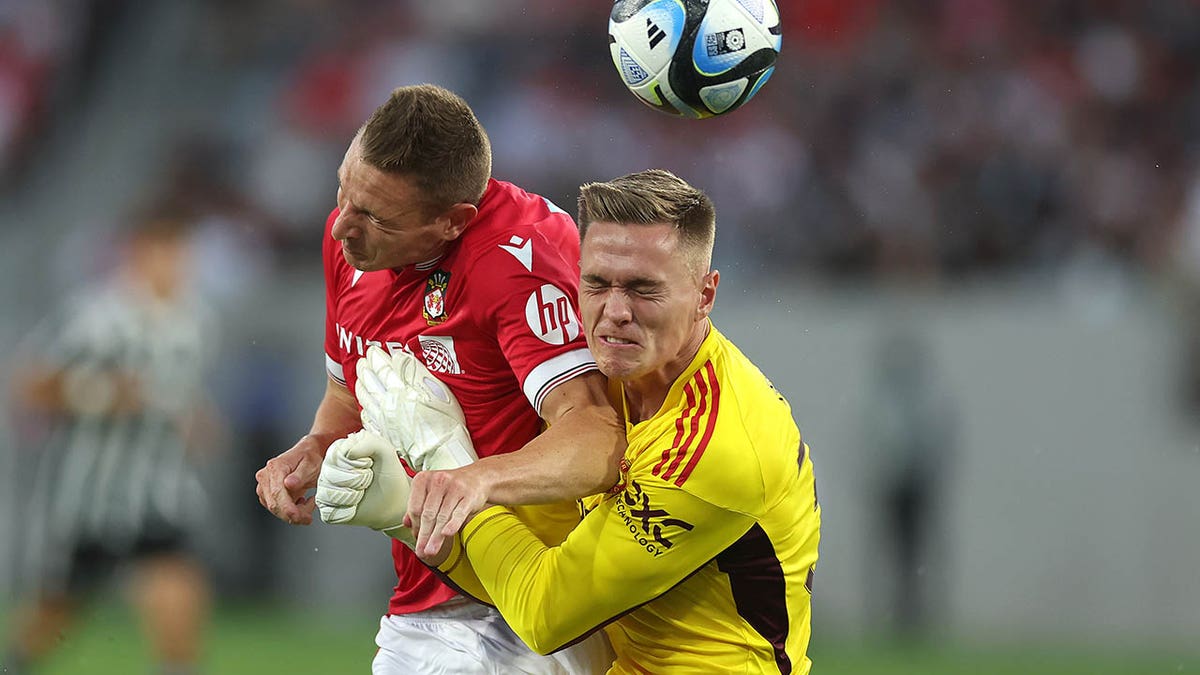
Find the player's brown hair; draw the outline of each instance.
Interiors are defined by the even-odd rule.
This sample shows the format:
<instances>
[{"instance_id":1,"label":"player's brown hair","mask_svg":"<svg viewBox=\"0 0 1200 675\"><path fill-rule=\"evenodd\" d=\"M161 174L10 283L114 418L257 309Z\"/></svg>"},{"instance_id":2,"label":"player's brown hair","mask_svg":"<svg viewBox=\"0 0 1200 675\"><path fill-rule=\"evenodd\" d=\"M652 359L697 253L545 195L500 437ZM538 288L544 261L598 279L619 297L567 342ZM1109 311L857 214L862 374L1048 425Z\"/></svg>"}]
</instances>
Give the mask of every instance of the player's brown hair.
<instances>
[{"instance_id":1,"label":"player's brown hair","mask_svg":"<svg viewBox=\"0 0 1200 675\"><path fill-rule=\"evenodd\" d=\"M460 202L478 205L491 174L491 148L487 134L469 106L461 97L437 85L422 84L395 88L386 102L377 108L359 131L362 156L366 163L388 173L399 174L413 179L433 209L439 211Z\"/></svg>"},{"instance_id":2,"label":"player's brown hair","mask_svg":"<svg viewBox=\"0 0 1200 675\"><path fill-rule=\"evenodd\" d=\"M670 172L662 169L649 169L604 182L587 183L581 187L578 202L578 223L582 242L590 225L595 222L609 222L628 225L672 224L679 233L681 246L688 252L691 263L701 273L706 272L710 262L715 238L715 208L710 198L704 193Z\"/></svg>"}]
</instances>

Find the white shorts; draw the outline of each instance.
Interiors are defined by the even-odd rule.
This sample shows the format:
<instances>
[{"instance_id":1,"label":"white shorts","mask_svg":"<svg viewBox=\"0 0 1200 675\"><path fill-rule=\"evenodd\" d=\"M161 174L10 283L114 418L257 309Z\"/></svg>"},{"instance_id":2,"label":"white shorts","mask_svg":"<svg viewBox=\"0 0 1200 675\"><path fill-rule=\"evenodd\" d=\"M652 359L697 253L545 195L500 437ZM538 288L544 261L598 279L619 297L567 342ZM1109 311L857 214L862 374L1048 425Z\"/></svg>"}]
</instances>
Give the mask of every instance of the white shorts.
<instances>
[{"instance_id":1,"label":"white shorts","mask_svg":"<svg viewBox=\"0 0 1200 675\"><path fill-rule=\"evenodd\" d=\"M604 631L598 631L581 642L548 656L538 655L520 640L495 609L463 598L456 598L433 608L413 614L383 616L375 642L379 648L372 664L372 675L505 675L512 674L547 675L589 675L606 673L615 658Z\"/></svg>"}]
</instances>

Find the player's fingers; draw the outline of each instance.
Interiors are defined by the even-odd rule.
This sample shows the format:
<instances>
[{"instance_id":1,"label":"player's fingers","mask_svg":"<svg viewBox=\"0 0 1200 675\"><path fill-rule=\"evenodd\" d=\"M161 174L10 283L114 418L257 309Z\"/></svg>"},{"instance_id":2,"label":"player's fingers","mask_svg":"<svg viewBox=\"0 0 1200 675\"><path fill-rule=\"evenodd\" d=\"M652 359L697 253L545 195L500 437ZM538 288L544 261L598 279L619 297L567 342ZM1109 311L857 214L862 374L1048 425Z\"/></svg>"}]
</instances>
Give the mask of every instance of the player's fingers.
<instances>
[{"instance_id":1,"label":"player's fingers","mask_svg":"<svg viewBox=\"0 0 1200 675\"><path fill-rule=\"evenodd\" d=\"M471 514L473 509L467 500L461 500L454 508L449 518L440 533L446 537L450 537L456 535L461 529Z\"/></svg>"},{"instance_id":2,"label":"player's fingers","mask_svg":"<svg viewBox=\"0 0 1200 675\"><path fill-rule=\"evenodd\" d=\"M423 549L431 537L436 535L440 525L444 525L446 517L442 515L442 504L444 495L438 492L428 494L420 516L420 532L417 539L419 549ZM437 548L433 551L436 555Z\"/></svg>"},{"instance_id":3,"label":"player's fingers","mask_svg":"<svg viewBox=\"0 0 1200 675\"><path fill-rule=\"evenodd\" d=\"M441 549L446 535L444 531L447 524L451 519L454 511L461 504L461 500L449 499L442 501L442 505L435 517L433 525L430 529L425 549L425 555L432 557L436 556Z\"/></svg>"},{"instance_id":4,"label":"player's fingers","mask_svg":"<svg viewBox=\"0 0 1200 675\"><path fill-rule=\"evenodd\" d=\"M278 518L285 519L281 512L280 503L276 497L276 493L263 485L258 485L256 491L260 504L271 513Z\"/></svg>"},{"instance_id":5,"label":"player's fingers","mask_svg":"<svg viewBox=\"0 0 1200 675\"><path fill-rule=\"evenodd\" d=\"M423 473L417 473L412 479L410 486L410 491L407 510L405 515L406 525L413 529L414 534L418 533L420 525L420 518L425 505L428 483L428 476Z\"/></svg>"},{"instance_id":6,"label":"player's fingers","mask_svg":"<svg viewBox=\"0 0 1200 675\"><path fill-rule=\"evenodd\" d=\"M423 555L430 558L436 557L440 550L446 538L438 531L431 534L428 539L423 548L418 548L419 551L423 551ZM420 546L419 541L417 546Z\"/></svg>"},{"instance_id":7,"label":"player's fingers","mask_svg":"<svg viewBox=\"0 0 1200 675\"><path fill-rule=\"evenodd\" d=\"M419 473L412 480L410 491L408 508L404 517L405 525L409 527L415 540L420 537L420 517L424 506L426 491L426 477Z\"/></svg>"},{"instance_id":8,"label":"player's fingers","mask_svg":"<svg viewBox=\"0 0 1200 675\"><path fill-rule=\"evenodd\" d=\"M415 550L419 551L423 550L432 533L432 527L426 527L422 519L418 518L414 522L412 529L417 546Z\"/></svg>"},{"instance_id":9,"label":"player's fingers","mask_svg":"<svg viewBox=\"0 0 1200 675\"><path fill-rule=\"evenodd\" d=\"M298 500L303 498L303 488L290 489L287 485L287 477L275 481L274 489L268 490L268 499L273 502L272 512L292 524L299 515L295 507Z\"/></svg>"},{"instance_id":10,"label":"player's fingers","mask_svg":"<svg viewBox=\"0 0 1200 675\"><path fill-rule=\"evenodd\" d=\"M372 484L374 477L372 469L359 469L353 468L348 470L332 464L325 467L318 481L318 490L335 488L362 491Z\"/></svg>"},{"instance_id":11,"label":"player's fingers","mask_svg":"<svg viewBox=\"0 0 1200 675\"><path fill-rule=\"evenodd\" d=\"M315 486L317 473L309 468L306 462L302 461L289 472L285 473L281 469L270 470L265 493L269 510L279 518L291 524L309 524L313 506L310 502L306 511L302 506L305 502L304 492L309 487Z\"/></svg>"},{"instance_id":12,"label":"player's fingers","mask_svg":"<svg viewBox=\"0 0 1200 675\"><path fill-rule=\"evenodd\" d=\"M292 470L285 474L280 484L290 492L294 492L315 486L321 467L321 463L312 461L307 457L303 457Z\"/></svg>"},{"instance_id":13,"label":"player's fingers","mask_svg":"<svg viewBox=\"0 0 1200 675\"><path fill-rule=\"evenodd\" d=\"M277 474L273 474L268 477L268 480L263 487L264 498L266 502L266 507L278 517L282 517L281 511L286 505L291 503L292 497L283 485L283 477Z\"/></svg>"},{"instance_id":14,"label":"player's fingers","mask_svg":"<svg viewBox=\"0 0 1200 675\"><path fill-rule=\"evenodd\" d=\"M364 493L363 489L348 485L342 485L322 482L315 496L316 501L320 507L328 506L345 507L357 505L363 499Z\"/></svg>"},{"instance_id":15,"label":"player's fingers","mask_svg":"<svg viewBox=\"0 0 1200 675\"><path fill-rule=\"evenodd\" d=\"M358 468L373 467L376 461L385 462L392 459L395 454L394 450L386 439L375 433L362 433L354 436L352 441L338 448L339 452L335 457L335 463L349 467Z\"/></svg>"},{"instance_id":16,"label":"player's fingers","mask_svg":"<svg viewBox=\"0 0 1200 675\"><path fill-rule=\"evenodd\" d=\"M270 496L274 503L271 510L277 517L289 523L294 523L299 514L295 507L295 497L288 494L286 490L281 489L274 492Z\"/></svg>"},{"instance_id":17,"label":"player's fingers","mask_svg":"<svg viewBox=\"0 0 1200 675\"><path fill-rule=\"evenodd\" d=\"M266 466L255 473L256 483L256 493L261 504L270 511L274 513L277 507L277 503L274 497L275 490L278 489L271 483L274 476L270 469L270 465Z\"/></svg>"},{"instance_id":18,"label":"player's fingers","mask_svg":"<svg viewBox=\"0 0 1200 675\"><path fill-rule=\"evenodd\" d=\"M322 521L328 524L339 524L344 523L352 519L355 515L357 511L357 506L343 507L338 507L323 503L318 505L318 510Z\"/></svg>"},{"instance_id":19,"label":"player's fingers","mask_svg":"<svg viewBox=\"0 0 1200 675\"><path fill-rule=\"evenodd\" d=\"M316 505L315 499L308 497L300 497L294 501L291 509L289 509L289 523L295 525L306 525L311 524Z\"/></svg>"},{"instance_id":20,"label":"player's fingers","mask_svg":"<svg viewBox=\"0 0 1200 675\"><path fill-rule=\"evenodd\" d=\"M440 551L446 536L451 536L458 531L453 530L447 534L446 530L450 521L454 519L454 513L463 506L462 499L447 498L442 502L442 506L435 518L434 526L429 532L423 543L419 540L417 550L422 555L429 557L435 557Z\"/></svg>"}]
</instances>

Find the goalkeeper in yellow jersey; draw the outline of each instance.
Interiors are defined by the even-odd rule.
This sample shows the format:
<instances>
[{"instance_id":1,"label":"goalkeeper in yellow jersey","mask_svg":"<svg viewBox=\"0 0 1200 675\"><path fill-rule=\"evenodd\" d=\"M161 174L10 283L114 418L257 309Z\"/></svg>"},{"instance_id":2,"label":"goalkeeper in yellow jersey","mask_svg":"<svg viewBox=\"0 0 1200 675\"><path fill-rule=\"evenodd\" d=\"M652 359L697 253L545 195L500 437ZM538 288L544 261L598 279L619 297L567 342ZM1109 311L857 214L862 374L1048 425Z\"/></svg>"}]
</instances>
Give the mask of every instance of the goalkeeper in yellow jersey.
<instances>
[{"instance_id":1,"label":"goalkeeper in yellow jersey","mask_svg":"<svg viewBox=\"0 0 1200 675\"><path fill-rule=\"evenodd\" d=\"M466 592L498 608L515 632L538 652L550 653L604 628L617 655L610 673L807 673L812 576L817 559L820 519L811 460L787 404L764 375L709 322L720 274L710 268L716 217L710 198L667 171L650 170L583 186L578 204L581 241L580 305L588 344L625 419L628 442L619 484L606 494L583 499L583 519L561 543L543 541L506 507L490 507L470 516L459 537L450 538L437 554L422 556ZM369 397L362 413L388 442L360 444L355 466L375 465L377 479L318 486L343 506L361 500L362 522L384 530L402 520L417 530L431 527L418 516L444 508L410 486L405 472L383 470L397 462L391 448L415 445L385 419L405 403L391 400L376 408ZM426 413L430 425L454 424L452 417ZM378 372L368 380L397 382L394 373ZM375 359L377 371L394 367ZM424 544L430 533L416 532Z\"/></svg>"}]
</instances>

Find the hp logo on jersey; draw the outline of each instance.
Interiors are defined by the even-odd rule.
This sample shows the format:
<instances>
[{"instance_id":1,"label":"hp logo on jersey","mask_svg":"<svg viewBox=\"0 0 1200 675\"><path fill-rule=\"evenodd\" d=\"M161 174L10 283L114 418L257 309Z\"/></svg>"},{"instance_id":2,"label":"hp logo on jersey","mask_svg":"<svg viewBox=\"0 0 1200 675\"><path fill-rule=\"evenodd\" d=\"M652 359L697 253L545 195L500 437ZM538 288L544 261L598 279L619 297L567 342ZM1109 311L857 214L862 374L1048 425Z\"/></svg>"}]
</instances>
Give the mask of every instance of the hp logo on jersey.
<instances>
[{"instance_id":1,"label":"hp logo on jersey","mask_svg":"<svg viewBox=\"0 0 1200 675\"><path fill-rule=\"evenodd\" d=\"M580 333L580 325L568 296L555 286L546 284L529 296L526 305L526 319L531 331L544 342L555 345L563 345L575 339Z\"/></svg>"}]
</instances>

